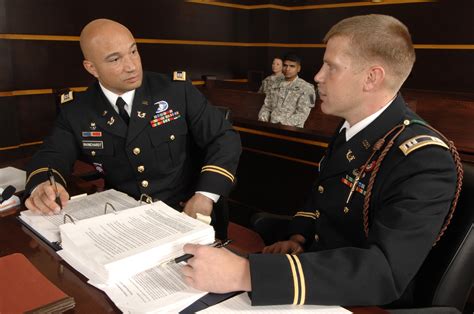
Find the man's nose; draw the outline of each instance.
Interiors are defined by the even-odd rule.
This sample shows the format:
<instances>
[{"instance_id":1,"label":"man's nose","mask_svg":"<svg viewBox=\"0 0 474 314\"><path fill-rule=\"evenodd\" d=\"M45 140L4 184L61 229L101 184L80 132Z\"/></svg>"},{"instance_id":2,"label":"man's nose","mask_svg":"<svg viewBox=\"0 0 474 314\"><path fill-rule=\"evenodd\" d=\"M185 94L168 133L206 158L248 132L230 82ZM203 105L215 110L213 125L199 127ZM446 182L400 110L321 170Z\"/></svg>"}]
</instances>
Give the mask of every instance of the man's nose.
<instances>
[{"instance_id":1,"label":"man's nose","mask_svg":"<svg viewBox=\"0 0 474 314\"><path fill-rule=\"evenodd\" d=\"M136 65L134 61L131 57L125 57L124 67L126 71L131 72L135 70L136 69Z\"/></svg>"},{"instance_id":2,"label":"man's nose","mask_svg":"<svg viewBox=\"0 0 474 314\"><path fill-rule=\"evenodd\" d=\"M316 83L320 83L322 80L322 68L315 74L314 79L314 80Z\"/></svg>"}]
</instances>

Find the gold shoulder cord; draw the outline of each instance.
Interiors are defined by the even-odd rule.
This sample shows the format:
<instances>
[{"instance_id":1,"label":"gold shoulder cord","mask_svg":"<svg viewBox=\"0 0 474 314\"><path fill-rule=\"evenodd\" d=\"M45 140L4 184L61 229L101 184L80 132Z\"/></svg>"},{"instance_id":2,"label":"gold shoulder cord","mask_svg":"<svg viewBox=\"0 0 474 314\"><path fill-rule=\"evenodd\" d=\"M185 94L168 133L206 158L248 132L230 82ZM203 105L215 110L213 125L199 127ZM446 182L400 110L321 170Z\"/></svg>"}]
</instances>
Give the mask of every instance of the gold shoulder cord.
<instances>
[{"instance_id":1,"label":"gold shoulder cord","mask_svg":"<svg viewBox=\"0 0 474 314\"><path fill-rule=\"evenodd\" d=\"M446 217L443 225L433 245L434 247L445 232L452 219L458 200L461 191L463 176L463 170L460 157L454 143L446 138L443 134L423 121L417 120L406 120L401 124L395 126L373 145L373 152L362 168L361 173L363 172L371 161L374 155L385 146L377 160L371 174L364 199L363 214L363 226L366 237L368 237L369 227L369 209L372 190L376 177L382 162L393 145L395 140L405 129L409 125L414 123L423 125L439 135L447 145L455 163L457 174L456 191L449 211ZM387 141L387 139L393 134L395 134Z\"/></svg>"}]
</instances>

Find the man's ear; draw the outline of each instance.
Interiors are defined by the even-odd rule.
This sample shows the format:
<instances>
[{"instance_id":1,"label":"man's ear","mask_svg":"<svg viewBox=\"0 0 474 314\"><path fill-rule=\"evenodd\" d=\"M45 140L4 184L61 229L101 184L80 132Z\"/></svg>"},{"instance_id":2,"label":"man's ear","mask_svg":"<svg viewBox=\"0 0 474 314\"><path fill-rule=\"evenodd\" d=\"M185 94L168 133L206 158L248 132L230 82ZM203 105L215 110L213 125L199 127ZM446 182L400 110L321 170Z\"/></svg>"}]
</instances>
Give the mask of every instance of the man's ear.
<instances>
[{"instance_id":1,"label":"man's ear","mask_svg":"<svg viewBox=\"0 0 474 314\"><path fill-rule=\"evenodd\" d=\"M375 65L377 66L373 66L368 69L366 78L364 84L364 91L374 91L372 90L377 89L382 85L385 80L385 71L383 67L381 66Z\"/></svg>"},{"instance_id":2,"label":"man's ear","mask_svg":"<svg viewBox=\"0 0 474 314\"><path fill-rule=\"evenodd\" d=\"M298 74L301 70L301 66L299 63L297 66L297 72Z\"/></svg>"},{"instance_id":3,"label":"man's ear","mask_svg":"<svg viewBox=\"0 0 474 314\"><path fill-rule=\"evenodd\" d=\"M98 78L98 74L96 69L93 63L87 60L84 60L83 63L84 68L92 75L97 78Z\"/></svg>"}]
</instances>

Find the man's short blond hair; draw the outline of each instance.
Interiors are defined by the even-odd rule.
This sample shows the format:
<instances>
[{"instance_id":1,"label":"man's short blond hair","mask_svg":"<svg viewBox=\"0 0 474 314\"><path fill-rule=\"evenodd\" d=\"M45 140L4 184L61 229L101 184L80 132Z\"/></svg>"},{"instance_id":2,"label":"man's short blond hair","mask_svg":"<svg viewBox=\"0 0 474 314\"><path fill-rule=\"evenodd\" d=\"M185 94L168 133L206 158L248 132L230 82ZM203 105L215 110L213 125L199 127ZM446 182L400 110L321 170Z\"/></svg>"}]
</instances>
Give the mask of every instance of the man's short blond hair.
<instances>
[{"instance_id":1,"label":"man's short blond hair","mask_svg":"<svg viewBox=\"0 0 474 314\"><path fill-rule=\"evenodd\" d=\"M326 35L323 42L327 43L332 37L340 36L350 39L350 48L348 52L356 63L362 66L369 65L375 62L381 62L386 72L388 87L397 90L399 89L410 73L416 58L414 49L410 34L407 27L401 22L392 16L372 14L370 15L354 16L341 21L332 27Z\"/></svg>"}]
</instances>

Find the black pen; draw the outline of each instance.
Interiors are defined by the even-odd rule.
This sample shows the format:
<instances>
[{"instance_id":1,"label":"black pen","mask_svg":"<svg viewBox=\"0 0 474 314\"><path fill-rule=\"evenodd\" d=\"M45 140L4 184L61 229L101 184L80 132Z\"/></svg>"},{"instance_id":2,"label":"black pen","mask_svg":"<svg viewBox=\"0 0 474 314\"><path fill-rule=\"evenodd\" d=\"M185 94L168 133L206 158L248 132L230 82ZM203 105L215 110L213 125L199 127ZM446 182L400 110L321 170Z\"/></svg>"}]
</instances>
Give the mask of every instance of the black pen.
<instances>
[{"instance_id":1,"label":"black pen","mask_svg":"<svg viewBox=\"0 0 474 314\"><path fill-rule=\"evenodd\" d=\"M160 265L163 265L173 263L187 262L187 261L195 255L187 253L180 256L165 262ZM233 241L229 239L223 242L215 242L208 245L216 248L220 248L225 247Z\"/></svg>"},{"instance_id":2,"label":"black pen","mask_svg":"<svg viewBox=\"0 0 474 314\"><path fill-rule=\"evenodd\" d=\"M52 169L48 166L48 170L47 172L50 184L53 188L55 191L56 199L55 197L55 202L59 205L61 210L63 209L62 203L60 197L59 198L59 193L55 179Z\"/></svg>"}]
</instances>

